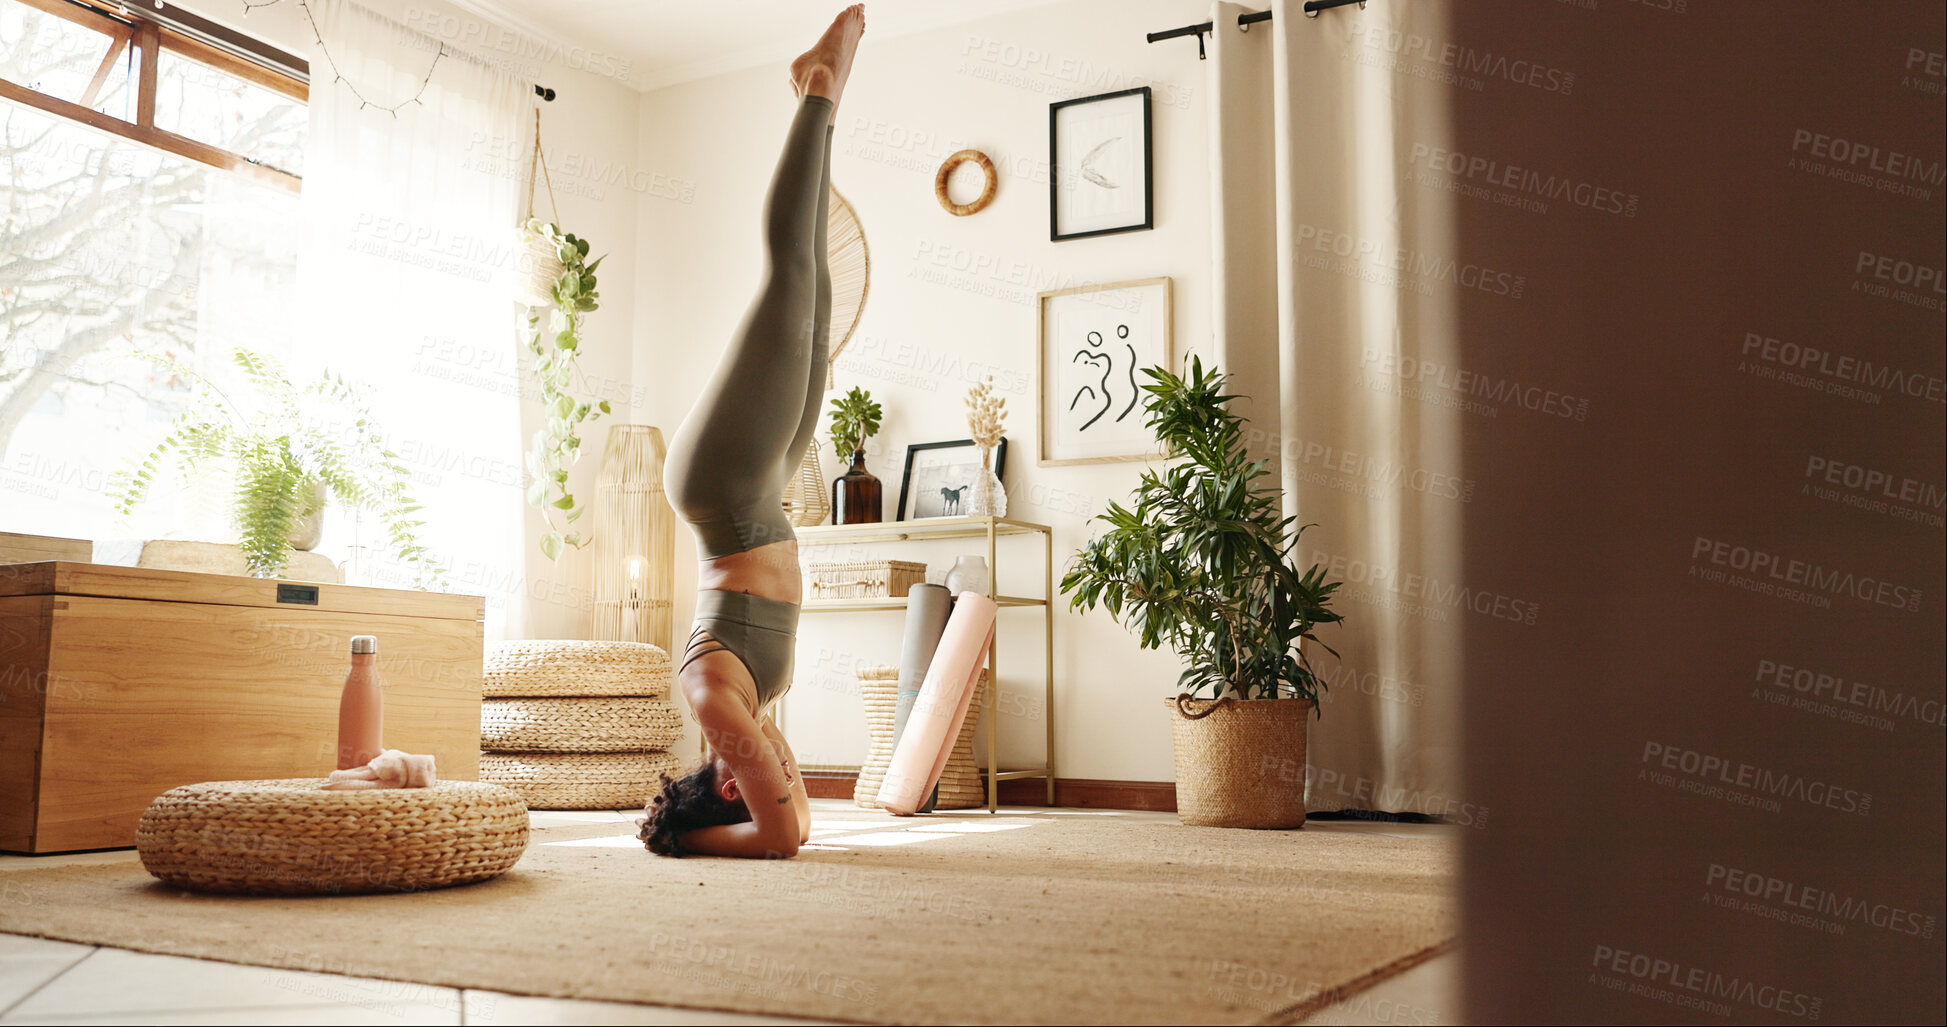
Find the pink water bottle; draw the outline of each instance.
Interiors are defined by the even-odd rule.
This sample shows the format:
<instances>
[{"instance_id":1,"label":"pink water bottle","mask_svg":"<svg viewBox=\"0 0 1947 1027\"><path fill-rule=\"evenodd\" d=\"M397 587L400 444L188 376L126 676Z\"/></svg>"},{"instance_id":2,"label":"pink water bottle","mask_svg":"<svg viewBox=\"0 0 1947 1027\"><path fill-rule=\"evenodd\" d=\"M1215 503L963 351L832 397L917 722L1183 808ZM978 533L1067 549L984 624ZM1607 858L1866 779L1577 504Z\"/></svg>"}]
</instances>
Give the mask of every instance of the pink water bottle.
<instances>
[{"instance_id":1,"label":"pink water bottle","mask_svg":"<svg viewBox=\"0 0 1947 1027\"><path fill-rule=\"evenodd\" d=\"M376 636L360 635L352 637L350 645L351 664L341 697L338 734L337 769L350 769L364 766L383 751L383 702L382 683L376 668Z\"/></svg>"}]
</instances>

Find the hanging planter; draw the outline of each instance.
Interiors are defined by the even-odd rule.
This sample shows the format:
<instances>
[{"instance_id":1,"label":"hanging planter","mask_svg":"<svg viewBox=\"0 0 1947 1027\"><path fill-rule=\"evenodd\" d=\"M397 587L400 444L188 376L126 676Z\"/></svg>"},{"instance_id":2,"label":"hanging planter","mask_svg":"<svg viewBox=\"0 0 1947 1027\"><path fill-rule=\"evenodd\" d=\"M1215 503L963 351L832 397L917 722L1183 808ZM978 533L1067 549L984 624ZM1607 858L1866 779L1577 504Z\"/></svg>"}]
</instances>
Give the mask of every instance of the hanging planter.
<instances>
[{"instance_id":1,"label":"hanging planter","mask_svg":"<svg viewBox=\"0 0 1947 1027\"><path fill-rule=\"evenodd\" d=\"M533 225L542 224L531 218L517 230L521 256L518 263L520 272L513 284L514 299L524 307L533 308L551 305L554 286L561 278L566 269L565 263L559 255L557 243L552 232L536 230Z\"/></svg>"},{"instance_id":2,"label":"hanging planter","mask_svg":"<svg viewBox=\"0 0 1947 1027\"><path fill-rule=\"evenodd\" d=\"M580 425L611 410L607 400L591 402L575 398L584 315L598 309L595 271L603 258L587 261L590 243L558 228L559 216L542 156L537 109L534 166L547 184L556 222L542 221L532 215L533 183L530 179L529 214L521 230L524 255L533 265L515 291L517 301L527 307L522 335L539 389L544 426L534 434L526 460L531 478L525 497L541 514L546 529L540 542L542 554L554 561L566 547L580 548L590 540L572 527L587 510L569 489L569 471L580 455Z\"/></svg>"}]
</instances>

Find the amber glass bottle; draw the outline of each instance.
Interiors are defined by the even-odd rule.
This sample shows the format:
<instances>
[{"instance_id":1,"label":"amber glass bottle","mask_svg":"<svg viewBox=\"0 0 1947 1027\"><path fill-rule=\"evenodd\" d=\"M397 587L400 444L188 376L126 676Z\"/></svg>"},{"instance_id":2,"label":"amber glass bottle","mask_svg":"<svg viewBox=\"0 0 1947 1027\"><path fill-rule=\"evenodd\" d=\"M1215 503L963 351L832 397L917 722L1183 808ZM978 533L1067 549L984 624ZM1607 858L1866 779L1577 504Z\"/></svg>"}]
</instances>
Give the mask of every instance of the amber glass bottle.
<instances>
[{"instance_id":1,"label":"amber glass bottle","mask_svg":"<svg viewBox=\"0 0 1947 1027\"><path fill-rule=\"evenodd\" d=\"M855 449L849 471L833 481L832 492L833 524L875 523L882 521L882 482L865 468L865 453L863 449Z\"/></svg>"}]
</instances>

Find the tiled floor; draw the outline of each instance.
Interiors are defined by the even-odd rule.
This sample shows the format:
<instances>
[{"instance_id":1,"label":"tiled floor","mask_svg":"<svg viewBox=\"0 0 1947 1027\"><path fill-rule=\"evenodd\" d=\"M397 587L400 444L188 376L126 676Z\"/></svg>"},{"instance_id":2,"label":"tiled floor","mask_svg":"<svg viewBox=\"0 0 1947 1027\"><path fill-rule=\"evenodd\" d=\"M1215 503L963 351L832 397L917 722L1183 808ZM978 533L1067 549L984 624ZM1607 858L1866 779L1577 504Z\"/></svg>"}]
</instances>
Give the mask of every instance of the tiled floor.
<instances>
[{"instance_id":1,"label":"tiled floor","mask_svg":"<svg viewBox=\"0 0 1947 1027\"><path fill-rule=\"evenodd\" d=\"M542 998L238 965L39 939L0 933L0 1024L162 1024L793 1024L818 1022L641 1005ZM1458 1023L1458 959L1449 953L1317 1013L1306 1024ZM860 811L843 800L814 800L814 841L867 827L855 817ZM7 871L64 864L133 860L132 851L43 857L0 856L0 880ZM633 820L634 813L542 813L533 814L535 827ZM1307 830L1412 833L1446 830L1422 825L1315 822ZM1046 816L1108 816L1131 820L1174 820L1173 814L1118 811L1024 810L1012 812Z\"/></svg>"}]
</instances>

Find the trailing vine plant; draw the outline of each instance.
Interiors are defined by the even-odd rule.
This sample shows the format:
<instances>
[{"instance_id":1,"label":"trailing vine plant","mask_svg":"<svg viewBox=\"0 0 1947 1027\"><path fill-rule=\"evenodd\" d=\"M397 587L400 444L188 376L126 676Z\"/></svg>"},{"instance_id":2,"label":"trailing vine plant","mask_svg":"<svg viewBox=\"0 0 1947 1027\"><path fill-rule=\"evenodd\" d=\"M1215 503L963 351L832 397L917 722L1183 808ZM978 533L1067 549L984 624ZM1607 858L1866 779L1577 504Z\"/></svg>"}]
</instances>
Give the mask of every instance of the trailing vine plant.
<instances>
[{"instance_id":1,"label":"trailing vine plant","mask_svg":"<svg viewBox=\"0 0 1947 1027\"><path fill-rule=\"evenodd\" d=\"M411 498L406 470L373 421L361 388L329 372L299 389L274 359L239 347L230 357L255 394L238 403L213 380L171 359L158 361L167 369L200 385L191 407L178 416L165 436L129 469L117 473L109 491L120 513L131 514L149 495L156 481L172 468L194 473L208 463L231 463L236 471L232 508L246 565L255 577L275 577L283 571L293 551L289 542L302 520L320 511L324 502L333 497L345 506L378 515L391 553L414 570L416 584L424 589L443 583L441 570L417 535L424 523L413 516L420 508Z\"/></svg>"},{"instance_id":2,"label":"trailing vine plant","mask_svg":"<svg viewBox=\"0 0 1947 1027\"><path fill-rule=\"evenodd\" d=\"M539 510L547 529L539 545L549 560L557 559L565 547L582 547L591 539L572 527L586 511L568 487L569 470L581 454L580 425L611 410L608 401L587 402L574 396L582 338L582 317L598 308L595 270L605 257L588 262L589 242L537 218L529 218L524 227L529 236L551 243L562 268L553 281L547 304L527 309L524 340L532 359L531 365L539 386L545 426L534 434L526 462L532 478L526 496L528 503Z\"/></svg>"}]
</instances>

